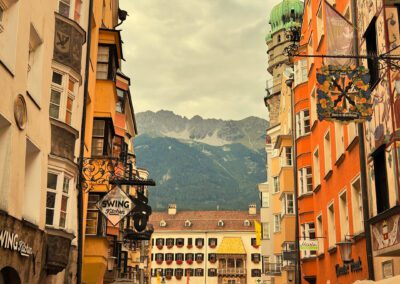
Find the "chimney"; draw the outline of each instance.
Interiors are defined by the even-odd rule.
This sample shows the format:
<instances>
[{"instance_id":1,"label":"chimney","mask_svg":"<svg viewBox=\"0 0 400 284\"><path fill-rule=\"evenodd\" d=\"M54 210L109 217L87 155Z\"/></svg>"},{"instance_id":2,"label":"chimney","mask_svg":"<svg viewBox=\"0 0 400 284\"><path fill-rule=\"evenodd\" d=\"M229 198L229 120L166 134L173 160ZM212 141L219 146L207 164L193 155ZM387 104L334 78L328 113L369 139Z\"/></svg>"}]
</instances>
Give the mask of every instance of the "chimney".
<instances>
[{"instance_id":1,"label":"chimney","mask_svg":"<svg viewBox=\"0 0 400 284\"><path fill-rule=\"evenodd\" d=\"M256 215L257 213L257 207L255 203L253 203L249 205L249 215Z\"/></svg>"},{"instance_id":2,"label":"chimney","mask_svg":"<svg viewBox=\"0 0 400 284\"><path fill-rule=\"evenodd\" d=\"M168 207L168 214L171 215L176 215L177 211L177 209L176 204L169 204Z\"/></svg>"}]
</instances>

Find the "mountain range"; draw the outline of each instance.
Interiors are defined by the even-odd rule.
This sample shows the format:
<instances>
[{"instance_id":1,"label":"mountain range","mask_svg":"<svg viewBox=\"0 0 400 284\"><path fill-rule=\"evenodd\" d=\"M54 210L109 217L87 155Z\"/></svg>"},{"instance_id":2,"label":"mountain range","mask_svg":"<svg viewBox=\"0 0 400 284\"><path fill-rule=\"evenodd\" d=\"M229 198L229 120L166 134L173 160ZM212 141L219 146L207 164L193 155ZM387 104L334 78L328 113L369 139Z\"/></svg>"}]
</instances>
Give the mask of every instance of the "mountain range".
<instances>
[{"instance_id":1,"label":"mountain range","mask_svg":"<svg viewBox=\"0 0 400 284\"><path fill-rule=\"evenodd\" d=\"M136 119L139 135L135 140L135 149L138 167L142 167L148 169L152 178L156 181L157 186L150 189L150 203L154 210L158 211L166 209L169 203L177 203L178 209L191 210L245 210L249 203L258 201L257 183L265 181L265 130L269 124L266 120L256 117L249 117L238 121L215 119L204 119L197 115L189 119L189 118L177 115L170 111L161 110L157 112L148 111L136 114Z\"/></svg>"}]
</instances>

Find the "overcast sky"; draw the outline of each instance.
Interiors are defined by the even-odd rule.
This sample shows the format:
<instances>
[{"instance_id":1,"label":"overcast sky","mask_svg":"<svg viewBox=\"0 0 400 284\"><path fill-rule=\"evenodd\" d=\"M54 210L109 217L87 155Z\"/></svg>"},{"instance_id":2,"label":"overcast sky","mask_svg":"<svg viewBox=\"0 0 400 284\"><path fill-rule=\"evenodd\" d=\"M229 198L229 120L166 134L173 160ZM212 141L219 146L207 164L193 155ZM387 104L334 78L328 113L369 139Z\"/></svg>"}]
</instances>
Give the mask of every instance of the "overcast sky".
<instances>
[{"instance_id":1,"label":"overcast sky","mask_svg":"<svg viewBox=\"0 0 400 284\"><path fill-rule=\"evenodd\" d=\"M124 54L123 72L131 78L131 92L136 113L148 110L156 111L162 109L171 110L178 114L190 117L198 114L206 118L241 119L252 115L265 118L267 113L263 102L265 83L267 77L266 64L267 60L265 38L268 28L268 20L270 9L281 0L120 0L120 7L128 12L129 18L119 27L123 30Z\"/></svg>"}]
</instances>

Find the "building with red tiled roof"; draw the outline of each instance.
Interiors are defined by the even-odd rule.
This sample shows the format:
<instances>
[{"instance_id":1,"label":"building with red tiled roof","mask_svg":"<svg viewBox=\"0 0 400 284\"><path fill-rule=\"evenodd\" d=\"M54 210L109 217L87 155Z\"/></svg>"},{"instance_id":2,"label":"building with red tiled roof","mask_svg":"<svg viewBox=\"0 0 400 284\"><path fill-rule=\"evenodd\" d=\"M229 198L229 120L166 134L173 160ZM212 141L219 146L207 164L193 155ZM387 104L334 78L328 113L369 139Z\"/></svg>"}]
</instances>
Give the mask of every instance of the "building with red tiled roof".
<instances>
[{"instance_id":1,"label":"building with red tiled roof","mask_svg":"<svg viewBox=\"0 0 400 284\"><path fill-rule=\"evenodd\" d=\"M189 283L197 284L204 283L212 284L227 283L233 279L235 284L254 283L261 278L261 260L259 248L256 244L256 239L254 225L255 220L259 221L260 217L257 212L256 205L250 205L248 211L177 211L176 204L170 204L167 212L154 212L149 219L154 228L152 239L152 279L151 283L157 283L157 273L168 283L183 283L189 276Z\"/></svg>"}]
</instances>

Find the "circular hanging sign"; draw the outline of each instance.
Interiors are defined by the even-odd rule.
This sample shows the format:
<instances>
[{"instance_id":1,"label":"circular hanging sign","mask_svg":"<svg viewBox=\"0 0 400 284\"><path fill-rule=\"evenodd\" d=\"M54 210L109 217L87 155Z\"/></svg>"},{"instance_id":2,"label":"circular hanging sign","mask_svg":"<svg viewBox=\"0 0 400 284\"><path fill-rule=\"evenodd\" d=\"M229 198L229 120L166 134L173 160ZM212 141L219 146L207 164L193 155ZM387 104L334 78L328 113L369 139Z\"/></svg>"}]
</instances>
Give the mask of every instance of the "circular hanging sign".
<instances>
[{"instance_id":1,"label":"circular hanging sign","mask_svg":"<svg viewBox=\"0 0 400 284\"><path fill-rule=\"evenodd\" d=\"M27 120L27 112L26 103L24 98L20 93L15 100L14 103L14 115L17 125L20 130L22 130L25 128Z\"/></svg>"}]
</instances>

